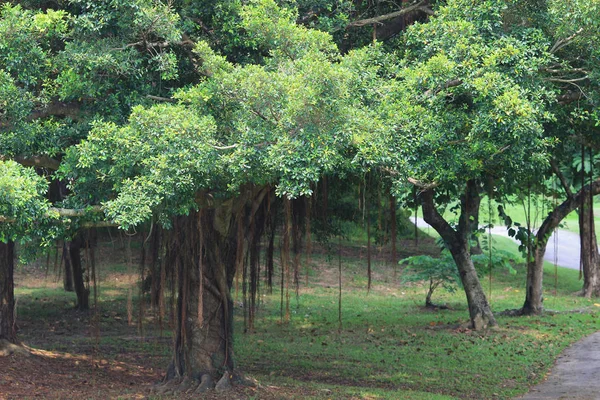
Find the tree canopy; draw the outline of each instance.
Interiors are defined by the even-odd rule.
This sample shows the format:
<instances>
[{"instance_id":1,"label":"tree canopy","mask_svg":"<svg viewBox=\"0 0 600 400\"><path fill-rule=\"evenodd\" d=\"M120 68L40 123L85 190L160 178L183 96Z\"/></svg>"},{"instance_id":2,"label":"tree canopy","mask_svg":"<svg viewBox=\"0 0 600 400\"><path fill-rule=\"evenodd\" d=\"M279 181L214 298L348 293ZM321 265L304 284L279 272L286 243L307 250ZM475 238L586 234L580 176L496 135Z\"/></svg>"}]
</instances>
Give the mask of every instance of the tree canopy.
<instances>
[{"instance_id":1,"label":"tree canopy","mask_svg":"<svg viewBox=\"0 0 600 400\"><path fill-rule=\"evenodd\" d=\"M422 205L425 219L440 234L455 263L467 298L472 326L477 329L496 325L471 256L472 233L479 229L479 206L483 196L521 194L554 172L564 183L565 169L577 162L576 155L597 149L600 3L596 0L561 1L513 0L456 0L378 5L347 2L207 1L67 0L58 2L30 1L4 3L0 13L0 241L54 238L64 216L115 225L124 229L160 224L160 234L150 228L149 237L163 253L152 261L178 271L178 323L171 375L204 376L233 369L231 283L246 262L252 265L251 279L256 279L261 237L270 229L271 260L278 223L282 240L282 269L298 265L301 227L310 238L310 206L320 183L321 205L327 212L326 177L336 177L342 184L362 180L363 208L368 187L365 173L377 173L381 188L391 182L393 196L404 198L409 190ZM557 225L562 210L572 210L580 199L600 192L600 180L581 185L579 194L568 193L568 204L552 213ZM84 224L67 224L63 236L71 241L73 257L78 258ZM541 270L533 262L528 273L528 285L535 286L535 312L541 310ZM458 203L458 223L452 224L438 208L452 202ZM580 156L581 169L593 170L598 158ZM547 238L538 238L537 262Z\"/></svg>"}]
</instances>

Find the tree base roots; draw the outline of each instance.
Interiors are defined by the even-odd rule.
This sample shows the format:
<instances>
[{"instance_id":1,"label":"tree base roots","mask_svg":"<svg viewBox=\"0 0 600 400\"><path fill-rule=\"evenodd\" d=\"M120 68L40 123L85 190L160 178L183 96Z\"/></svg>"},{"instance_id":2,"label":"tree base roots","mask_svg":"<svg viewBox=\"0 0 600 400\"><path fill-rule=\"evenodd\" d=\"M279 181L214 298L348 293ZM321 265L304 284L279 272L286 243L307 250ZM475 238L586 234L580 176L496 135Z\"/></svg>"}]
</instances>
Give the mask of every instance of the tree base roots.
<instances>
[{"instance_id":1,"label":"tree base roots","mask_svg":"<svg viewBox=\"0 0 600 400\"><path fill-rule=\"evenodd\" d=\"M203 374L196 378L188 376L172 378L158 384L153 388L152 392L159 395L195 394L201 394L213 390L216 392L226 392L230 390L235 386L243 386L258 387L258 382L252 378L247 377L239 373L232 373L226 371L217 382L210 374Z\"/></svg>"},{"instance_id":2,"label":"tree base roots","mask_svg":"<svg viewBox=\"0 0 600 400\"><path fill-rule=\"evenodd\" d=\"M0 357L4 357L12 355L18 355L29 356L31 355L30 351L26 348L22 346L12 343L6 340L2 339L0 342Z\"/></svg>"}]
</instances>

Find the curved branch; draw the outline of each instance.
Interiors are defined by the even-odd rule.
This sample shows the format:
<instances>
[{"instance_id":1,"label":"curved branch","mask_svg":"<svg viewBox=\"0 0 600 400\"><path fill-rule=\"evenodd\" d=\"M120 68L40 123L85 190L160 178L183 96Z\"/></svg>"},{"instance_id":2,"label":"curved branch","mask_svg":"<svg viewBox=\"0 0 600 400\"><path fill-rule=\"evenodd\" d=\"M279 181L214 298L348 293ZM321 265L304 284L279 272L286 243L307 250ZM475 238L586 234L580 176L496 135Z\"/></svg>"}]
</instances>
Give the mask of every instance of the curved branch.
<instances>
[{"instance_id":1,"label":"curved branch","mask_svg":"<svg viewBox=\"0 0 600 400\"><path fill-rule=\"evenodd\" d=\"M435 182L427 183L424 182L411 177L406 178L410 183L423 190L423 191L427 191L435 188L439 186L439 183Z\"/></svg>"},{"instance_id":2,"label":"curved branch","mask_svg":"<svg viewBox=\"0 0 600 400\"><path fill-rule=\"evenodd\" d=\"M14 161L24 166L33 167L44 168L55 171L60 167L60 161L44 155L38 156L32 156L30 157L18 156L14 158Z\"/></svg>"},{"instance_id":3,"label":"curved branch","mask_svg":"<svg viewBox=\"0 0 600 400\"><path fill-rule=\"evenodd\" d=\"M580 27L575 33L568 37L563 39L558 40L552 47L549 51L551 53L555 53L559 50L571 43L577 36L583 32L584 28Z\"/></svg>"},{"instance_id":4,"label":"curved branch","mask_svg":"<svg viewBox=\"0 0 600 400\"><path fill-rule=\"evenodd\" d=\"M371 18L364 19L352 22L346 26L346 28L355 27L361 27L367 25L371 25L376 24L382 25L382 22L388 20L410 13L414 11L421 11L429 15L434 15L434 13L427 5L427 1L422 1L418 3L395 12Z\"/></svg>"},{"instance_id":5,"label":"curved branch","mask_svg":"<svg viewBox=\"0 0 600 400\"><path fill-rule=\"evenodd\" d=\"M551 167L554 173L559 179L560 182L568 197L568 198L572 198L573 194L569 185L564 175L560 170L555 160L553 158L550 162Z\"/></svg>"},{"instance_id":6,"label":"curved branch","mask_svg":"<svg viewBox=\"0 0 600 400\"><path fill-rule=\"evenodd\" d=\"M66 217L80 217L85 216L91 213L102 213L104 210L102 206L93 206L83 209L69 209L52 207L48 209L50 212L54 212L59 214L59 216Z\"/></svg>"}]
</instances>

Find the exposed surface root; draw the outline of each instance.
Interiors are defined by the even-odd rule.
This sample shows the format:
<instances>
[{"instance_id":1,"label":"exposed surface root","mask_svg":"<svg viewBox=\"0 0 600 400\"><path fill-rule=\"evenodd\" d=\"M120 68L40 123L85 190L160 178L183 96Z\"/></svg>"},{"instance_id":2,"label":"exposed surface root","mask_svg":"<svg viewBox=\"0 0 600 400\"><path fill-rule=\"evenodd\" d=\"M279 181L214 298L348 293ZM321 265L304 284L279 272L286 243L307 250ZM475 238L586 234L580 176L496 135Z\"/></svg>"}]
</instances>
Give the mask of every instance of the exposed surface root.
<instances>
[{"instance_id":1,"label":"exposed surface root","mask_svg":"<svg viewBox=\"0 0 600 400\"><path fill-rule=\"evenodd\" d=\"M196 394L201 394L206 392L209 390L213 389L215 385L211 375L207 374L204 374L201 378L200 384L197 387L194 392Z\"/></svg>"},{"instance_id":2,"label":"exposed surface root","mask_svg":"<svg viewBox=\"0 0 600 400\"><path fill-rule=\"evenodd\" d=\"M227 371L226 371L221 378L217 383L214 389L218 392L222 392L230 390L232 388L231 379L232 375Z\"/></svg>"},{"instance_id":3,"label":"exposed surface root","mask_svg":"<svg viewBox=\"0 0 600 400\"><path fill-rule=\"evenodd\" d=\"M4 357L9 356L15 354L26 356L31 356L30 351L26 348L22 346L11 343L6 340L0 340L0 357Z\"/></svg>"},{"instance_id":4,"label":"exposed surface root","mask_svg":"<svg viewBox=\"0 0 600 400\"><path fill-rule=\"evenodd\" d=\"M180 377L169 379L165 382L160 383L154 386L152 392L160 396L192 394L197 395L204 394L210 391L221 393L228 392L237 387L247 387L258 388L259 384L256 380L239 373L225 372L216 383L214 379L210 374L204 374L197 378L187 376L183 378Z\"/></svg>"},{"instance_id":5,"label":"exposed surface root","mask_svg":"<svg viewBox=\"0 0 600 400\"><path fill-rule=\"evenodd\" d=\"M448 305L444 304L437 304L429 302L430 303L426 303L425 308L433 311L440 310L447 310L451 308Z\"/></svg>"}]
</instances>

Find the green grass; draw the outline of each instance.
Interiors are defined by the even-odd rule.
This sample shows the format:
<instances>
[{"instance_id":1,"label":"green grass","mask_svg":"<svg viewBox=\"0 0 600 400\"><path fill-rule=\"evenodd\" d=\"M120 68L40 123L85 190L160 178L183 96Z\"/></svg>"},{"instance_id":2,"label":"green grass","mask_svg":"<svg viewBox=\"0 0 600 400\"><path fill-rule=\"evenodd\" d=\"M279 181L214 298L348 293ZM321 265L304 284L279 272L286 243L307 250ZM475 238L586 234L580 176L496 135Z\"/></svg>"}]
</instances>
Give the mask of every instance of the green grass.
<instances>
[{"instance_id":1,"label":"green grass","mask_svg":"<svg viewBox=\"0 0 600 400\"><path fill-rule=\"evenodd\" d=\"M285 398L330 399L412 399L418 400L479 399L508 399L524 393L544 377L560 352L567 346L599 328L598 309L594 301L572 295L582 287L577 271L557 268L556 295L554 291L554 265L545 265L545 308L563 312L531 317L498 316L498 328L483 332L467 330L468 312L464 292L449 293L440 289L434 295L434 302L448 305L450 309L430 310L424 308L426 284L401 285L401 269L394 279L394 269L382 257L373 260L373 287L369 294L367 289L365 244L345 241L342 250L342 325L338 321L337 246L333 246L332 253L314 253L308 286L302 285L298 299L291 293L290 322L282 322L280 308L279 276L275 276L275 287L271 295L262 287L260 307L253 332L244 334L241 311L235 317L235 350L238 366L265 386L278 388L292 395ZM131 285L115 279L136 273L134 269L115 263L101 268L100 275L107 278L100 283L102 336L95 338L89 333L61 338L45 345L63 351L99 349L107 359L127 354L136 354L166 365L170 352L170 338L160 338L148 311L146 340L138 340L135 326L127 326L126 296ZM17 287L20 318L50 321L47 327L56 330L74 330L71 326L80 315L72 311L73 294L66 294L59 288L37 284ZM523 264L516 264L514 275L505 270L493 270L491 280L486 275L481 278L494 312L519 308L524 301L525 270ZM517 263L521 259L512 240L494 236L493 249L512 252ZM428 253L435 250L432 240L421 235L421 243ZM407 240L400 248L407 256L417 252ZM28 338L26 324L20 337L27 342L40 339ZM81 329L85 331L91 322L82 316ZM236 302L241 301L240 294L233 293Z\"/></svg>"},{"instance_id":2,"label":"green grass","mask_svg":"<svg viewBox=\"0 0 600 400\"><path fill-rule=\"evenodd\" d=\"M573 342L598 329L598 313L593 301L572 296L581 286L577 271L558 268L558 283L556 296L550 288L546 292L546 307L559 311L586 309L586 313L563 313L533 317L498 317L499 329L486 332L474 332L465 328L468 321L467 305L462 291L453 294L442 291L436 292L435 302L449 304L450 310L427 311L423 307L426 289L424 285L405 287L390 279L391 270L382 263L376 263L375 271L381 278L376 284L379 288L368 294L365 289L365 260L343 258L344 284L342 303L342 328L339 329L337 296L338 290L335 285L316 285L304 290L299 302L292 301L292 317L290 323L281 323L278 291L271 296L265 296L254 334L238 335L236 344L240 365L263 383L277 385L284 383L292 385L325 384L332 392L328 398L347 398L359 388L365 392L357 398L413 398L418 399L441 398L511 398L527 391L530 384L540 381L563 349ZM492 271L491 303L495 312L519 308L524 300L525 268L518 264L515 275L505 271ZM515 251L514 243L507 238L496 238L494 245L496 249ZM554 266L546 265L545 282L554 282ZM488 277L481 277L486 291L490 290Z\"/></svg>"}]
</instances>

